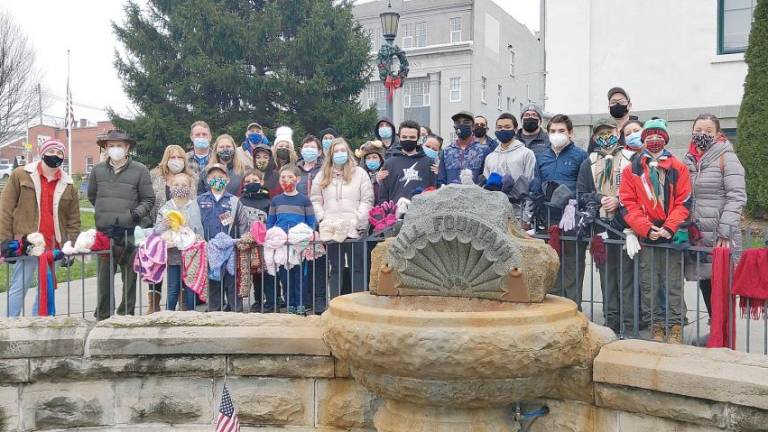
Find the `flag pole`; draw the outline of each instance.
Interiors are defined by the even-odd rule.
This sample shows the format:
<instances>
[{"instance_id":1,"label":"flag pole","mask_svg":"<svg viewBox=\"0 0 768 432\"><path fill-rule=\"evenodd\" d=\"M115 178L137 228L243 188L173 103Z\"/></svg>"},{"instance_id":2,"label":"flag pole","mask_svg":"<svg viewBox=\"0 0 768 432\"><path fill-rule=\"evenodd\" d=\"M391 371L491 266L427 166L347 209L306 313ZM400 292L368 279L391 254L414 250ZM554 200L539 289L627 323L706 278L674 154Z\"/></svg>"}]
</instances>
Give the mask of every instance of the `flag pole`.
<instances>
[{"instance_id":1,"label":"flag pole","mask_svg":"<svg viewBox=\"0 0 768 432\"><path fill-rule=\"evenodd\" d=\"M72 122L69 118L70 113L68 113L68 117L66 120L68 148L68 152L67 154L69 162L68 165L68 175L72 176L73 159L72 148ZM70 79L70 51L68 48L67 53L67 92L71 102Z\"/></svg>"}]
</instances>

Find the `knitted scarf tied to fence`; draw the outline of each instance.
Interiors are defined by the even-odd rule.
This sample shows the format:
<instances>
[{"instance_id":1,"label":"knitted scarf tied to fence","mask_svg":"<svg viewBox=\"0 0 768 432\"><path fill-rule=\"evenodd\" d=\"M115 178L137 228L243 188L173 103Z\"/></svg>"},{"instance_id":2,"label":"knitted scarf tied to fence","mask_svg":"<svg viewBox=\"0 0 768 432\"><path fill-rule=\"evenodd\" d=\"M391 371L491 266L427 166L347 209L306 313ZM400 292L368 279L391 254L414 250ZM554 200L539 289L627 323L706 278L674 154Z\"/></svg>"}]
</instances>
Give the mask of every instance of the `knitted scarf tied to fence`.
<instances>
[{"instance_id":1,"label":"knitted scarf tied to fence","mask_svg":"<svg viewBox=\"0 0 768 432\"><path fill-rule=\"evenodd\" d=\"M758 320L766 316L766 300L768 300L768 248L756 248L745 250L740 259L735 272L734 280L733 293L740 297L739 302L742 317L746 317L747 311L753 320Z\"/></svg>"},{"instance_id":2,"label":"knitted scarf tied to fence","mask_svg":"<svg viewBox=\"0 0 768 432\"><path fill-rule=\"evenodd\" d=\"M713 348L727 347L733 349L735 345L736 332L735 321L735 299L729 292L730 264L730 256L731 252L729 248L715 247L713 251L711 290L711 329L706 347Z\"/></svg>"}]
</instances>

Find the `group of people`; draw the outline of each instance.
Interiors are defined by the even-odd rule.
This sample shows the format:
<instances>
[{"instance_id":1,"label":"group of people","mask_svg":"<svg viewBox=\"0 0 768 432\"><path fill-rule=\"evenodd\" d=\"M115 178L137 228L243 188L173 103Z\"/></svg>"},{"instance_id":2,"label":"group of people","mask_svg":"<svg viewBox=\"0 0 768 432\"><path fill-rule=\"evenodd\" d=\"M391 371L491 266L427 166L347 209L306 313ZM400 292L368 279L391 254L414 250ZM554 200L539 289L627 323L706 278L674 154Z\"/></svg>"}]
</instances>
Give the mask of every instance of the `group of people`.
<instances>
[{"instance_id":1,"label":"group of people","mask_svg":"<svg viewBox=\"0 0 768 432\"><path fill-rule=\"evenodd\" d=\"M182 212L186 226L206 243L223 234L235 240L254 233L254 223L264 224L268 243L273 229L288 233L301 223L333 240L311 266L307 263L253 276L253 311L273 311L288 299L288 311L303 314L312 309L311 285L319 298L364 287L369 248L342 239L366 239L373 230L373 216L396 211L401 218L413 196L453 183L473 184L506 194L524 231L555 234L550 242L561 255L561 274L552 292L566 296L580 305L587 243L599 268L606 324L616 330L637 320L658 340L681 341L685 307L682 296L684 252L657 253L641 244L688 244L740 248L740 218L746 199L743 168L714 115L702 114L693 122L688 152L681 161L666 149L670 139L666 121L656 118L642 122L631 114L632 103L626 91L617 87L608 91L609 116L594 123L587 150L574 144L574 126L568 115L556 114L546 121L541 109L533 104L523 108L519 119L507 112L497 116L492 135L489 120L463 110L452 116L456 139L446 143L426 126L407 120L397 125L383 117L373 127L373 137L356 150L332 127L304 137L297 147L290 127L277 127L272 143L259 122L249 124L240 143L227 133L215 137L207 123L198 120L190 126L190 150L177 145L168 145L158 166L150 170L130 156L137 142L120 130L110 131L97 140L105 156L88 178L88 198L94 206L96 229L112 237L112 254L98 257L98 320L110 316L114 304L110 280L119 266L125 293L116 313L133 314L135 307L136 275L134 271L135 227L152 227L157 234L169 230L168 212ZM0 241L20 238L33 232L42 232L50 249L76 238L80 231L77 194L71 178L60 169L66 147L53 139L40 147L40 159L14 171L2 195ZM200 299L185 283L182 253L168 245L166 309L196 309ZM218 279L208 281L207 310L243 311L243 298L234 275L223 271ZM14 267L10 298L10 314L17 317L35 267ZM698 279L709 310L711 267L704 255L689 278ZM149 285L149 312L161 310L161 282ZM634 259L639 259L640 304L633 299ZM558 235L573 235L586 241L557 241ZM602 253L596 246L602 240L624 240L606 244Z\"/></svg>"}]
</instances>

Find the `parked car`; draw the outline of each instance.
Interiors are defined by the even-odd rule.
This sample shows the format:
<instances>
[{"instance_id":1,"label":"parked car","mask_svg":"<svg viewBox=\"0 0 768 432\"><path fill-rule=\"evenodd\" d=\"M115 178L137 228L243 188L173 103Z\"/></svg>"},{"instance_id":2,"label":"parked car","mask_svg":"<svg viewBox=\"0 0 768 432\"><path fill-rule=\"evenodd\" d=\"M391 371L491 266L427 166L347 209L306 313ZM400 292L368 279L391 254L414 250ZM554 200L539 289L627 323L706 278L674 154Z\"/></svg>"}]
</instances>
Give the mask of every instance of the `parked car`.
<instances>
[{"instance_id":1,"label":"parked car","mask_svg":"<svg viewBox=\"0 0 768 432\"><path fill-rule=\"evenodd\" d=\"M8 179L10 176L13 169L13 166L10 164L0 164L0 179Z\"/></svg>"}]
</instances>

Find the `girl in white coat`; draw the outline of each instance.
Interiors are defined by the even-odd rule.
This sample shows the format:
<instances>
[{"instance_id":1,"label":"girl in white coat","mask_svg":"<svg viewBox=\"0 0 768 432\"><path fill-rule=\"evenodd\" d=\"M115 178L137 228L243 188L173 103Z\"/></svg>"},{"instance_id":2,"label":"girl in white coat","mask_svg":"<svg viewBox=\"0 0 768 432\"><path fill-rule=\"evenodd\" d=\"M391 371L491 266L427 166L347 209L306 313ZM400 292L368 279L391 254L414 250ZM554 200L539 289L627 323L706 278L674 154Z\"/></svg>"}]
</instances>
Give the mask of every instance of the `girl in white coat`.
<instances>
[{"instance_id":1,"label":"girl in white coat","mask_svg":"<svg viewBox=\"0 0 768 432\"><path fill-rule=\"evenodd\" d=\"M342 138L335 138L329 150L329 157L325 158L322 168L313 181L311 192L311 199L317 219L320 225L321 238L326 241L333 237L336 241L343 239L357 239L366 235L368 227L368 215L373 205L374 198L373 187L368 175L363 168L359 167L352 156L352 152L347 142ZM350 242L328 244L328 263L330 267L330 288L333 296L363 290L365 277L364 270L364 259L367 249L364 242ZM352 277L341 278L346 266L349 270L347 274Z\"/></svg>"}]
</instances>

